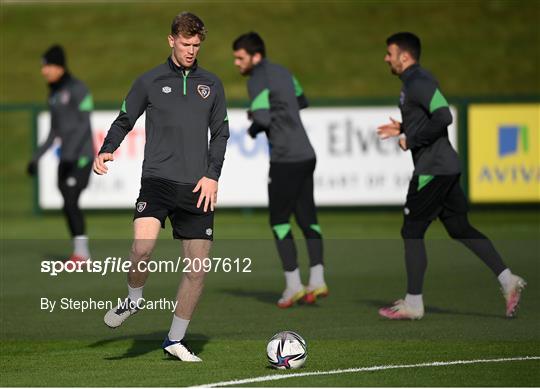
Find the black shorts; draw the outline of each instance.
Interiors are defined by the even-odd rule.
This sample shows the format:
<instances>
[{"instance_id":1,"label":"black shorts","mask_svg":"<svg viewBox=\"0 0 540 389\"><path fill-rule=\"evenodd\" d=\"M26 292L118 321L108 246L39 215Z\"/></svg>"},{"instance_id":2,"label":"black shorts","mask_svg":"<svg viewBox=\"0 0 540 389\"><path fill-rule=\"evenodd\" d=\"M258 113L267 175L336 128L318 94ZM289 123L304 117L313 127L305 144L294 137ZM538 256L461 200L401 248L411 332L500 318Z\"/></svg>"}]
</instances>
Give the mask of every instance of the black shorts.
<instances>
[{"instance_id":1,"label":"black shorts","mask_svg":"<svg viewBox=\"0 0 540 389\"><path fill-rule=\"evenodd\" d=\"M58 187L62 193L70 190L79 192L87 187L92 169L92 164L90 163L80 167L77 162L65 161L60 161L58 168Z\"/></svg>"},{"instance_id":2,"label":"black shorts","mask_svg":"<svg viewBox=\"0 0 540 389\"><path fill-rule=\"evenodd\" d=\"M298 222L309 225L317 223L316 209L314 201L314 183L313 176L316 164L316 159L306 161L285 163L270 163L268 190L269 200L270 222L272 226L277 224L288 223L291 214L295 214Z\"/></svg>"},{"instance_id":3,"label":"black shorts","mask_svg":"<svg viewBox=\"0 0 540 389\"><path fill-rule=\"evenodd\" d=\"M427 176L414 175L410 182L406 202L404 209L404 215L406 219L413 220L431 221L439 217L442 219L458 214L463 214L468 212L468 207L466 198L459 184L460 174L455 175Z\"/></svg>"},{"instance_id":4,"label":"black shorts","mask_svg":"<svg viewBox=\"0 0 540 389\"><path fill-rule=\"evenodd\" d=\"M200 239L213 240L213 228L214 212L209 210L204 213L204 200L199 209L196 205L201 191L193 194L194 184L179 184L166 179L151 177L141 179L141 187L139 196L135 205L134 216L134 220L143 217L154 217L160 221L163 229L165 226L165 219L169 217L173 231L173 237L176 239Z\"/></svg>"}]
</instances>

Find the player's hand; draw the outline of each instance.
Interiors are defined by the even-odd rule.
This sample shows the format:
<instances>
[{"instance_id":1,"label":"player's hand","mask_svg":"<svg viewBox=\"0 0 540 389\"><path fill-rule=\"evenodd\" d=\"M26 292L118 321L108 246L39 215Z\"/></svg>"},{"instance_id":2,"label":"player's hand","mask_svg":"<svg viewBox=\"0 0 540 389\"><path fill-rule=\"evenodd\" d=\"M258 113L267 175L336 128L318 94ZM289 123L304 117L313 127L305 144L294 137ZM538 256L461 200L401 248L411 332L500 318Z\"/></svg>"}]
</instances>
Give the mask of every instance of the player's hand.
<instances>
[{"instance_id":1,"label":"player's hand","mask_svg":"<svg viewBox=\"0 0 540 389\"><path fill-rule=\"evenodd\" d=\"M206 177L202 177L198 182L193 191L194 194L200 190L199 198L197 204L197 208L201 207L203 201L204 199L204 212L207 212L209 206L211 211L214 211L215 205L217 204L217 200L218 182L215 180Z\"/></svg>"},{"instance_id":2,"label":"player's hand","mask_svg":"<svg viewBox=\"0 0 540 389\"><path fill-rule=\"evenodd\" d=\"M408 150L407 142L406 141L406 137L404 136L399 138L399 144L400 148L404 151Z\"/></svg>"},{"instance_id":3,"label":"player's hand","mask_svg":"<svg viewBox=\"0 0 540 389\"><path fill-rule=\"evenodd\" d=\"M36 175L37 171L37 162L35 161L30 161L27 166L26 170L28 175L32 176Z\"/></svg>"},{"instance_id":4,"label":"player's hand","mask_svg":"<svg viewBox=\"0 0 540 389\"><path fill-rule=\"evenodd\" d=\"M247 132L249 136L253 139L255 139L256 138L258 133L255 124L253 124L248 128Z\"/></svg>"},{"instance_id":5,"label":"player's hand","mask_svg":"<svg viewBox=\"0 0 540 389\"><path fill-rule=\"evenodd\" d=\"M377 133L382 140L387 139L393 137L399 136L401 132L401 123L391 117L390 118L391 122L380 126L377 129Z\"/></svg>"},{"instance_id":6,"label":"player's hand","mask_svg":"<svg viewBox=\"0 0 540 389\"><path fill-rule=\"evenodd\" d=\"M108 170L108 169L105 163L108 161L114 161L113 154L111 153L102 153L97 156L94 161L93 166L93 170L96 174L101 175L106 174Z\"/></svg>"}]
</instances>

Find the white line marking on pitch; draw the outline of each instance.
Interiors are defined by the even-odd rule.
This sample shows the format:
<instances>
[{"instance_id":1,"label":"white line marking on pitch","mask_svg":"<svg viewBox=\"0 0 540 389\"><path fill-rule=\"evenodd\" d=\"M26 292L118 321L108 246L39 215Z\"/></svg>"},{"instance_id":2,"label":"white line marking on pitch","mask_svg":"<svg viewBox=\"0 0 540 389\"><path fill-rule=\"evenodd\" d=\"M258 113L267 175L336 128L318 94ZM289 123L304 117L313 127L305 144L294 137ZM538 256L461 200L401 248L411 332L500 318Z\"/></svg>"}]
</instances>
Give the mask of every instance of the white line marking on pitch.
<instances>
[{"instance_id":1,"label":"white line marking on pitch","mask_svg":"<svg viewBox=\"0 0 540 389\"><path fill-rule=\"evenodd\" d=\"M278 374L235 380L218 382L197 386L191 388L213 387L234 386L252 383L279 380L290 378L323 375L330 375L361 372L395 369L430 367L435 367L457 365L461 365L485 363L492 363L514 361L540 360L540 356L526 356L524 357L516 357L492 359L461 360L453 361L444 361L402 365L385 365L368 367L341 369L326 371L317 371L300 373Z\"/></svg>"}]
</instances>

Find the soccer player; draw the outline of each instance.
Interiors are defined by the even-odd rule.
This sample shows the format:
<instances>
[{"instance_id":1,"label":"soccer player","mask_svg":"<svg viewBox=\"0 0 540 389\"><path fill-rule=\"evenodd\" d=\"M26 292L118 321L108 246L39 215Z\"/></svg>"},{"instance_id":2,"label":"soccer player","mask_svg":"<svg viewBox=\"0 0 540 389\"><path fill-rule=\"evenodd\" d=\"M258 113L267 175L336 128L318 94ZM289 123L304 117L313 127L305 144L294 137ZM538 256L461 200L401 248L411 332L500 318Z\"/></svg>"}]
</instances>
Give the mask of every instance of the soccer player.
<instances>
[{"instance_id":1,"label":"soccer player","mask_svg":"<svg viewBox=\"0 0 540 389\"><path fill-rule=\"evenodd\" d=\"M73 242L73 253L67 261L78 267L90 258L84 216L78 204L79 198L83 190L87 187L91 170L94 155L90 119L90 114L93 108L93 100L89 90L83 82L72 76L68 70L64 50L60 45L53 45L43 54L41 72L50 89L48 103L51 119L50 131L46 140L37 150L27 167L28 174L34 176L38 171L38 162L41 157L51 146L56 138L60 138L61 142L57 184L64 201L63 210Z\"/></svg>"},{"instance_id":2,"label":"soccer player","mask_svg":"<svg viewBox=\"0 0 540 389\"><path fill-rule=\"evenodd\" d=\"M313 178L316 162L316 156L302 123L299 110L308 106L302 87L294 76L284 67L273 63L266 59L264 42L257 33L252 32L241 35L233 42L234 62L242 76L249 76L248 92L251 103L247 116L253 121L247 132L254 139L261 131L266 133L270 146L270 166L268 182L270 221L285 275L286 287L277 305L282 308L287 308L301 300L308 303L314 303L317 297L324 297L329 293L324 279L323 248L321 231L318 223L313 194ZM297 260L297 254L289 219L293 213L306 239L310 262L310 276L307 288L302 285Z\"/></svg>"},{"instance_id":3,"label":"soccer player","mask_svg":"<svg viewBox=\"0 0 540 389\"><path fill-rule=\"evenodd\" d=\"M451 112L435 78L419 64L421 48L420 39L414 34L402 31L387 38L387 53L384 59L393 74L399 76L403 84L400 97L401 123L391 118L391 123L378 127L378 133L381 138L399 137L399 144L402 149L411 151L414 164L414 171L409 187L404 212L404 220L401 233L404 240L407 277L407 293L404 299L396 301L393 306L379 309L380 315L392 319L421 319L424 314L422 290L427 261L424 239L425 232L434 219L439 218L451 237L461 242L481 259L491 270L500 282L506 302L506 316L512 317L516 314L521 292L526 284L523 279L513 274L503 261L489 239L471 225L467 217L468 208L466 198L459 184L460 174L460 166L458 155L449 142L447 127L452 121Z\"/></svg>"},{"instance_id":4,"label":"soccer player","mask_svg":"<svg viewBox=\"0 0 540 389\"><path fill-rule=\"evenodd\" d=\"M138 311L148 273L136 265L140 262L148 260L154 248L160 229L165 227L165 219L169 217L173 230L173 238L183 240L184 256L191 259L208 257L213 237L214 209L217 201L218 181L222 168L229 132L224 90L221 82L217 76L198 66L197 57L202 42L206 36L206 29L202 20L192 13L182 12L174 18L168 40L172 53L166 62L145 73L136 79L123 104L119 115L112 125L94 163L94 170L98 175L107 173L106 161L113 161L113 153L133 126L140 115L146 111L146 140L140 192L134 211L134 239L130 257L132 264L128 277L128 296L125 304L120 305L106 313L104 320L109 327L116 328ZM203 290L205 271L192 269L184 274L177 293L177 305L169 332L162 345L164 352L183 361L196 362L201 361L186 345L183 340L189 323Z\"/></svg>"}]
</instances>

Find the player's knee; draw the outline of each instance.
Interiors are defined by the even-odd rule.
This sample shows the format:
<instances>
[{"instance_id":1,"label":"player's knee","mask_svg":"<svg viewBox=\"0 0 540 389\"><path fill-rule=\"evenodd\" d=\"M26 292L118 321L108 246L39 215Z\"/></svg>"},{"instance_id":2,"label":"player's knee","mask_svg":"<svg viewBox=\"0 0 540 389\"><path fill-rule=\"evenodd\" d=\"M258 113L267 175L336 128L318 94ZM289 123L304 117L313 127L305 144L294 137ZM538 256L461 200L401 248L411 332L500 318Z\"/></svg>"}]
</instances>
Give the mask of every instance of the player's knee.
<instances>
[{"instance_id":1,"label":"player's knee","mask_svg":"<svg viewBox=\"0 0 540 389\"><path fill-rule=\"evenodd\" d=\"M184 275L189 282L192 283L199 284L203 284L204 282L205 277L206 273L204 270L197 271L199 272L191 271L185 272Z\"/></svg>"},{"instance_id":2,"label":"player's knee","mask_svg":"<svg viewBox=\"0 0 540 389\"><path fill-rule=\"evenodd\" d=\"M451 238L459 240L462 239L482 239L487 238L472 226L465 215L459 215L442 220L443 224L448 233Z\"/></svg>"},{"instance_id":3,"label":"player's knee","mask_svg":"<svg viewBox=\"0 0 540 389\"><path fill-rule=\"evenodd\" d=\"M293 237L290 223L286 222L284 223L280 223L272 224L271 226L275 239L279 240L292 239Z\"/></svg>"},{"instance_id":4,"label":"player's knee","mask_svg":"<svg viewBox=\"0 0 540 389\"><path fill-rule=\"evenodd\" d=\"M465 232L462 228L457 225L450 223L444 223L446 229L449 236L453 239L462 239L466 238L466 236Z\"/></svg>"},{"instance_id":5,"label":"player's knee","mask_svg":"<svg viewBox=\"0 0 540 389\"><path fill-rule=\"evenodd\" d=\"M404 221L401 231L401 235L403 239L424 239L425 232L429 223L424 222L420 221Z\"/></svg>"},{"instance_id":6,"label":"player's knee","mask_svg":"<svg viewBox=\"0 0 540 389\"><path fill-rule=\"evenodd\" d=\"M320 226L317 224L301 224L299 225L302 231L305 238L308 239L321 239L322 237Z\"/></svg>"},{"instance_id":7,"label":"player's knee","mask_svg":"<svg viewBox=\"0 0 540 389\"><path fill-rule=\"evenodd\" d=\"M152 246L143 240L142 241L138 240L139 241L134 242L131 249L131 259L133 262L137 262L147 260L149 259L152 252Z\"/></svg>"}]
</instances>

